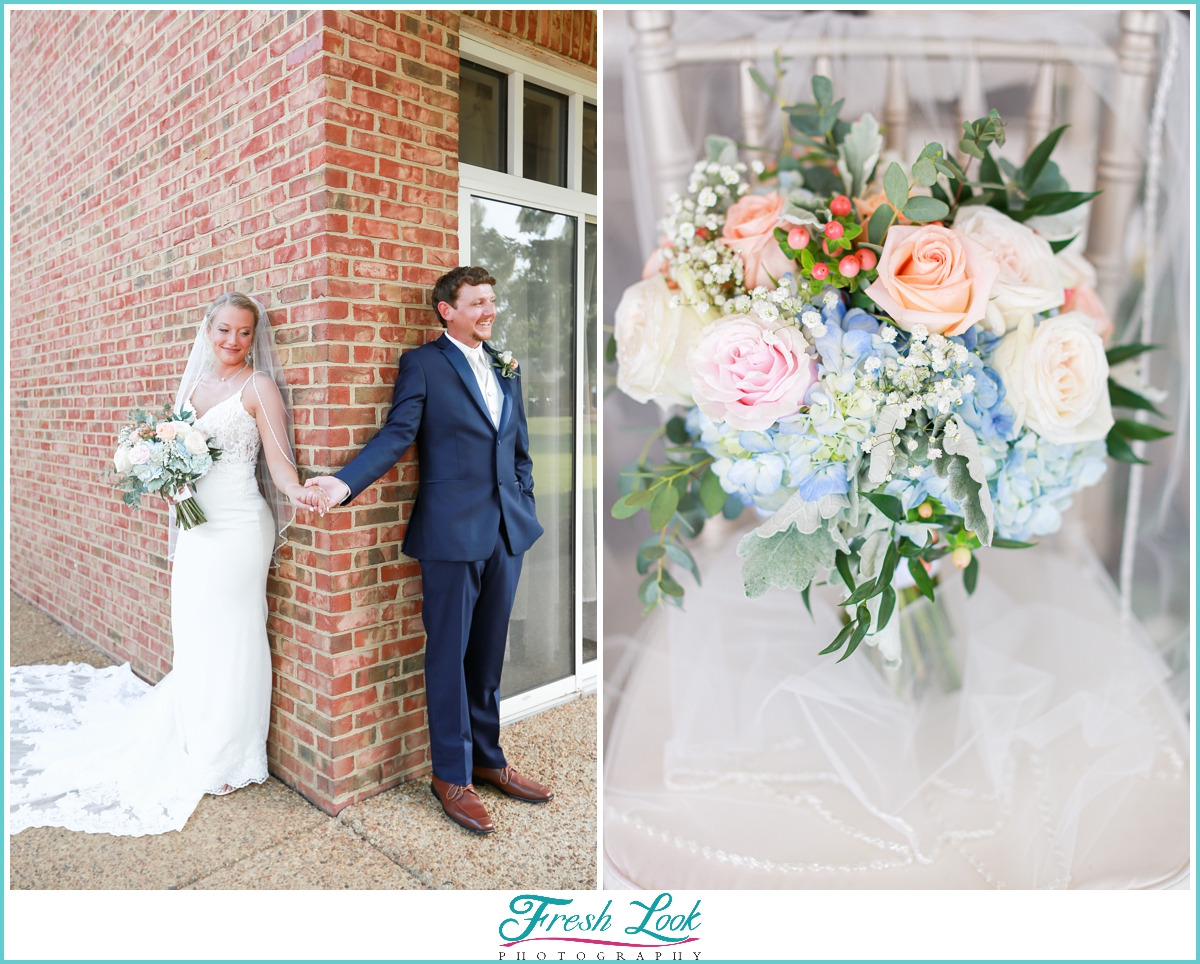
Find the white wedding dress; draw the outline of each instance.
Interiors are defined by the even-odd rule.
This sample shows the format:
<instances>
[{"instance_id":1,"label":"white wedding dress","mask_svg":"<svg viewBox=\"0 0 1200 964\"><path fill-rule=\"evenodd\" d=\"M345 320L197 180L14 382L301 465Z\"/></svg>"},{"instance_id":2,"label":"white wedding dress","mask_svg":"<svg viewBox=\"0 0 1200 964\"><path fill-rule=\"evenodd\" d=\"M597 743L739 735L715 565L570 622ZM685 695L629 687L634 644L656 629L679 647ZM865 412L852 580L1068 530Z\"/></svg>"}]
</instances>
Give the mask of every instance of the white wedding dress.
<instances>
[{"instance_id":1,"label":"white wedding dress","mask_svg":"<svg viewBox=\"0 0 1200 964\"><path fill-rule=\"evenodd\" d=\"M56 826L78 831L136 836L181 830L205 793L219 793L267 780L266 748L272 685L267 629L266 581L275 539L274 519L256 481L255 466L261 442L255 421L236 395L217 404L195 422L222 448L221 458L194 488L208 522L179 534L173 563L171 609L174 650L172 671L152 688L132 674L129 664L98 670L86 665L12 667L10 671L10 834L29 827Z\"/></svg>"}]
</instances>

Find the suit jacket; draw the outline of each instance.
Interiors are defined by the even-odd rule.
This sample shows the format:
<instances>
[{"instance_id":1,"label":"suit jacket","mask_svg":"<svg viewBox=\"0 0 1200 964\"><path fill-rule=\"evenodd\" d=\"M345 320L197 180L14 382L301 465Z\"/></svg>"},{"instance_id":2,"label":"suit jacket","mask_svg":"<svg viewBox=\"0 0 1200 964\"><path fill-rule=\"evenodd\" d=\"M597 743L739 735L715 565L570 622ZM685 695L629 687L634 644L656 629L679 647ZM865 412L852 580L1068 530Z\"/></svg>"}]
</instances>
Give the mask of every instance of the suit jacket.
<instances>
[{"instance_id":1,"label":"suit jacket","mask_svg":"<svg viewBox=\"0 0 1200 964\"><path fill-rule=\"evenodd\" d=\"M532 468L520 379L496 376L503 395L499 427L492 424L474 372L461 351L445 336L401 355L391 408L383 427L336 477L350 487L347 503L389 471L416 441L420 473L418 493L402 546L403 553L419 560L476 561L491 557L502 524L510 552L524 553L543 532L535 513ZM489 360L498 354L484 343Z\"/></svg>"}]
</instances>

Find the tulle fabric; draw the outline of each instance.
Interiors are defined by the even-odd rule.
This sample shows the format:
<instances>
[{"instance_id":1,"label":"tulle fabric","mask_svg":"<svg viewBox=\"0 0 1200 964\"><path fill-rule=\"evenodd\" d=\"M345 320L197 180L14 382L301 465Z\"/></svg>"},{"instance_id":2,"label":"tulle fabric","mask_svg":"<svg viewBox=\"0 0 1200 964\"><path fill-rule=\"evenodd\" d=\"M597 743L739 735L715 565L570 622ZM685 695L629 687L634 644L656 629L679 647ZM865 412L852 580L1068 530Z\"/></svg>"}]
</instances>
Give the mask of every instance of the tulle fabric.
<instances>
[{"instance_id":1,"label":"tulle fabric","mask_svg":"<svg viewBox=\"0 0 1200 964\"><path fill-rule=\"evenodd\" d=\"M732 538L705 568L705 590L689 594L687 606L647 626L645 649L622 692L607 746L605 859L616 878L641 887L990 887L1001 888L1148 887L1173 879L1188 866L1189 782L1186 724L1162 685L1168 671L1151 649L1120 624L1110 581L1085 547L1063 537L1034 551L986 552L977 592L968 600L955 574L940 591L953 624L963 686L950 694L933 685L916 701L899 700L862 651L841 664L816 654L839 628L830 600L814 592L811 620L797 594L773 590L760 600L745 599ZM619 659L620 645L605 650Z\"/></svg>"},{"instance_id":2,"label":"tulle fabric","mask_svg":"<svg viewBox=\"0 0 1200 964\"><path fill-rule=\"evenodd\" d=\"M128 664L98 670L86 665L11 667L9 677L11 739L9 798L10 834L29 827L56 826L79 831L135 836L181 830L204 794L224 792L267 779L266 747L272 684L267 628L266 581L276 534L273 516L254 481L259 442L255 422L235 395L209 410L197 423L221 443L225 457L196 485L196 498L209 521L179 534L172 577L173 669L153 688L133 675Z\"/></svg>"}]
</instances>

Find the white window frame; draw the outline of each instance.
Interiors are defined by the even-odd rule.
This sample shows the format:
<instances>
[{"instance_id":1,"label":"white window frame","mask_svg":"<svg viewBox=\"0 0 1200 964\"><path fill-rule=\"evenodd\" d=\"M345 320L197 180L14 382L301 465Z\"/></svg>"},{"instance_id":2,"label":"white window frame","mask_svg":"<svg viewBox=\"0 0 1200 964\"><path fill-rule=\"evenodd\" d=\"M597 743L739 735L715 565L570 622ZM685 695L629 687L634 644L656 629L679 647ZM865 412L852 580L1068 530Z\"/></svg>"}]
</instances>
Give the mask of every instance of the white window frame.
<instances>
[{"instance_id":1,"label":"white window frame","mask_svg":"<svg viewBox=\"0 0 1200 964\"><path fill-rule=\"evenodd\" d=\"M584 103L597 104L596 83L467 36L460 36L460 57L507 75L507 174L460 162L459 187L459 237L460 263L469 263L471 247L470 203L473 196L561 213L576 218L576 327L574 348L576 359L575 387L574 492L574 674L500 701L500 723L505 724L564 702L597 688L599 658L583 662L583 535L584 489L582 483L586 405L583 388L586 383L587 354L582 343L586 328L585 223L598 223L598 197L581 191L583 164L582 140ZM533 84L568 95L567 188L522 177L523 88L526 77Z\"/></svg>"}]
</instances>

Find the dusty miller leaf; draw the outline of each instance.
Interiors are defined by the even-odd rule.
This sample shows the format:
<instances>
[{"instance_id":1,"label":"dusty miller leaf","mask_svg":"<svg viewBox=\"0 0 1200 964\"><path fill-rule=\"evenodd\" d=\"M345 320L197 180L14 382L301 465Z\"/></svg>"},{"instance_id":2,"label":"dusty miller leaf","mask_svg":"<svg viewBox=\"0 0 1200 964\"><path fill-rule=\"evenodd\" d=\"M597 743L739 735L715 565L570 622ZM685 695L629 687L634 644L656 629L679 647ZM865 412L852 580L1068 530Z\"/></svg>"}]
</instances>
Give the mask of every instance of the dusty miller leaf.
<instances>
[{"instance_id":1,"label":"dusty miller leaf","mask_svg":"<svg viewBox=\"0 0 1200 964\"><path fill-rule=\"evenodd\" d=\"M947 424L942 441L944 451L954 457L948 466L949 490L951 496L963 506L965 526L974 531L982 546L990 546L992 537L994 510L988 487L985 468L974 433L963 421L957 413Z\"/></svg>"},{"instance_id":2,"label":"dusty miller leaf","mask_svg":"<svg viewBox=\"0 0 1200 964\"><path fill-rule=\"evenodd\" d=\"M772 516L755 530L760 538L767 538L795 523L799 532L805 535L814 532L824 524L824 520L835 516L841 509L849 506L849 501L844 495L833 493L824 496L817 502L805 501L798 491Z\"/></svg>"},{"instance_id":3,"label":"dusty miller leaf","mask_svg":"<svg viewBox=\"0 0 1200 964\"><path fill-rule=\"evenodd\" d=\"M771 586L801 590L808 586L817 573L818 568L830 568L834 565L835 547L828 530L821 528L810 534L799 533L794 525L765 539L752 532L743 537L738 547L738 555L743 559L742 574L747 596L754 598L762 596Z\"/></svg>"},{"instance_id":4,"label":"dusty miller leaf","mask_svg":"<svg viewBox=\"0 0 1200 964\"><path fill-rule=\"evenodd\" d=\"M838 169L845 184L849 187L851 196L856 197L861 194L878 160L883 141L880 132L879 124L870 113L864 113L861 118L850 125L850 130L838 148Z\"/></svg>"},{"instance_id":5,"label":"dusty miller leaf","mask_svg":"<svg viewBox=\"0 0 1200 964\"><path fill-rule=\"evenodd\" d=\"M906 420L900 406L885 406L878 419L876 431L872 441L869 475L869 481L873 487L882 484L895 463L894 442L894 433L904 426Z\"/></svg>"}]
</instances>

